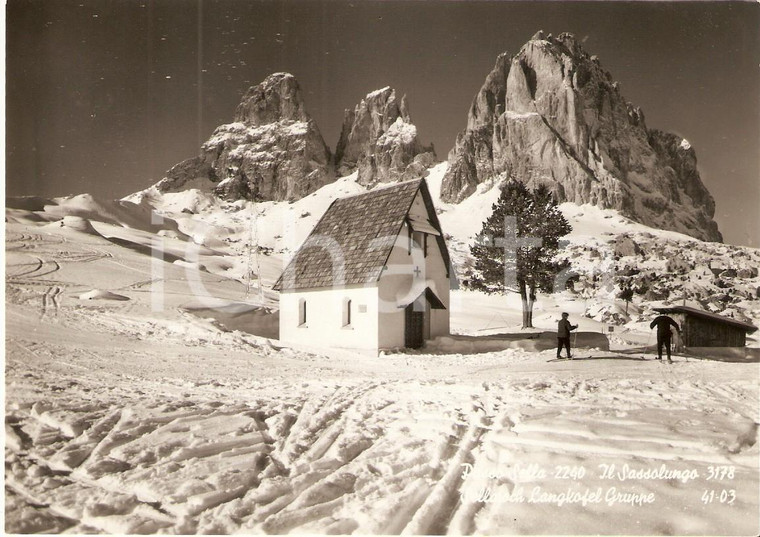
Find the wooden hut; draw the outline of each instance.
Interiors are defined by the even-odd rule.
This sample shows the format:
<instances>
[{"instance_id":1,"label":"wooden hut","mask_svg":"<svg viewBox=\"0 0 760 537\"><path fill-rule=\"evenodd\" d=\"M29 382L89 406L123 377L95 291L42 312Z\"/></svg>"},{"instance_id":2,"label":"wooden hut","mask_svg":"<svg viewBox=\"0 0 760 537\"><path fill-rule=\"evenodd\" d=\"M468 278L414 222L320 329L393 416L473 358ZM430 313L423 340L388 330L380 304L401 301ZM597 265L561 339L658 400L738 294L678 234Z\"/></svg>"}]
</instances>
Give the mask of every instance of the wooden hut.
<instances>
[{"instance_id":1,"label":"wooden hut","mask_svg":"<svg viewBox=\"0 0 760 537\"><path fill-rule=\"evenodd\" d=\"M754 332L758 329L754 325L702 310L685 306L673 306L656 308L654 309L659 312L670 316L681 325L683 344L688 347L744 347L746 343L746 334Z\"/></svg>"}]
</instances>

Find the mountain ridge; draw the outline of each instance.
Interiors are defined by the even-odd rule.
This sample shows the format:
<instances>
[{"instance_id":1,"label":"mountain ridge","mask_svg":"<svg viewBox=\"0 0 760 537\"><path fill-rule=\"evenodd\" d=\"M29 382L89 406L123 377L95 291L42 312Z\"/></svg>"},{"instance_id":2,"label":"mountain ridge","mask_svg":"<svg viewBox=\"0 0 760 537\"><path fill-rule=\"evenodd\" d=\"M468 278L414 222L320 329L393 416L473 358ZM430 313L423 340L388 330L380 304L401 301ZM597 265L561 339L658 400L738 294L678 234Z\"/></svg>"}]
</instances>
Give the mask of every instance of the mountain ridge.
<instances>
[{"instance_id":1,"label":"mountain ridge","mask_svg":"<svg viewBox=\"0 0 760 537\"><path fill-rule=\"evenodd\" d=\"M176 192L193 187L211 190L220 197L229 200L243 199L265 201L298 200L339 177L358 171L358 181L363 185L411 179L423 176L435 160L434 148L421 142L410 116L406 96L398 100L394 89L387 87L371 92L354 108L345 110L342 132L334 155L325 142L314 119L307 113L300 86L292 73L272 73L259 84L248 88L236 109L232 123L220 125L200 148L200 154L177 164L168 170L165 177L154 186L161 192Z\"/></svg>"},{"instance_id":2,"label":"mountain ridge","mask_svg":"<svg viewBox=\"0 0 760 537\"><path fill-rule=\"evenodd\" d=\"M722 242L722 236L714 220L715 202L699 176L695 151L686 140L667 132L647 127L643 111L626 100L610 73L602 68L598 58L587 53L572 34L564 33L555 38L538 31L514 56L502 52L469 107L465 129L461 131L448 155L448 169L442 185L441 198L448 202L462 202L483 182L512 178L525 182L531 189L541 184L549 186L559 200L616 209L629 218L655 228L683 232L702 240ZM323 139L314 120L307 113L298 82L290 73L275 73L246 91L236 110L233 123L219 126L202 146L199 155L173 166L156 186L159 191L180 191L192 184L212 191L226 200L295 201L342 176L357 172L357 182L365 186L426 176L436 160L434 147L423 144L410 117L407 99L388 86L368 93L354 108L345 109L341 133L333 153Z\"/></svg>"}]
</instances>

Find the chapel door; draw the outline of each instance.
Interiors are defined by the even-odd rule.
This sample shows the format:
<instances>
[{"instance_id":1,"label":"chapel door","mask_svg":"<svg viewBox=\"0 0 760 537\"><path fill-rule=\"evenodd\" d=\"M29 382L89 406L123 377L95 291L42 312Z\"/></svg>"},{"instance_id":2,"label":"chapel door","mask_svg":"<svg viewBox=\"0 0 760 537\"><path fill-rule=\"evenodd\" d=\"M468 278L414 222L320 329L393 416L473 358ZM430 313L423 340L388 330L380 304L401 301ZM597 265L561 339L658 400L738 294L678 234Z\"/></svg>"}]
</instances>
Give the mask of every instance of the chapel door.
<instances>
[{"instance_id":1,"label":"chapel door","mask_svg":"<svg viewBox=\"0 0 760 537\"><path fill-rule=\"evenodd\" d=\"M424 328L424 311L414 311L414 304L409 304L405 309L405 347L410 348L421 348L424 342L424 336L423 332Z\"/></svg>"}]
</instances>

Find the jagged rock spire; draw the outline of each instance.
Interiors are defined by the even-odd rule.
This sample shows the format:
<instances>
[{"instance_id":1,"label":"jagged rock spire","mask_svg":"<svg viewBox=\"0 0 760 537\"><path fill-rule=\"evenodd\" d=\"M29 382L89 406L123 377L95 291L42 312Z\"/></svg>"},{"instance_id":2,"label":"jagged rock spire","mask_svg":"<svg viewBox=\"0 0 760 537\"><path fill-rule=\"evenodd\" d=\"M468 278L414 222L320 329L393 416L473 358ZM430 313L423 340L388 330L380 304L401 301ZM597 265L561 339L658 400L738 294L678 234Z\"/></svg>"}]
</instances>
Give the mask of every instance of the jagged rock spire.
<instances>
[{"instance_id":1,"label":"jagged rock spire","mask_svg":"<svg viewBox=\"0 0 760 537\"><path fill-rule=\"evenodd\" d=\"M364 184L410 179L421 176L435 159L433 146L425 147L419 141L416 126L411 122L406 95L398 100L394 89L386 87L369 93L353 110L345 110L343 125L335 156L336 167L339 175L346 175L358 170L359 181Z\"/></svg>"}]
</instances>

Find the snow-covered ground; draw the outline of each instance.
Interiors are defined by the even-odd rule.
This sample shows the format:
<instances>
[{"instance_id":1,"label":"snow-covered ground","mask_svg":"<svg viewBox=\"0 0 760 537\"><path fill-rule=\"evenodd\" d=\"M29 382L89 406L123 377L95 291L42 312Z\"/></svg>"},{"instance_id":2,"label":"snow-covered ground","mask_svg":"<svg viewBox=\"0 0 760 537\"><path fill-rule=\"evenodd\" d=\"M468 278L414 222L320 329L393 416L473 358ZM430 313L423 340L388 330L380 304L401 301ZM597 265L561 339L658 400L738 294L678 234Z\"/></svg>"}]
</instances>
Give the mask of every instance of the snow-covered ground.
<instances>
[{"instance_id":1,"label":"snow-covered ground","mask_svg":"<svg viewBox=\"0 0 760 537\"><path fill-rule=\"evenodd\" d=\"M491 534L758 534L760 454L758 443L760 362L756 360L677 358L672 366L653 360L651 334L641 322L616 327L606 351L606 325L583 315L590 299L568 293L540 298L534 317L537 330L521 331L518 300L461 290L452 292L452 330L460 336L417 352L384 354L377 358L341 351L281 347L278 342L239 329L266 332L275 313L277 295L266 289L260 294L245 272L260 272L266 287L276 278L283 262L335 197L362 191L350 177L293 204L220 203L198 190L163 196L156 203L168 220L121 226L136 213L146 215L146 204L105 207L87 197L58 201L50 211L9 210L6 228L6 532L226 533ZM466 255L466 237L474 235L491 206L441 206L441 221L456 255ZM579 235L588 234L629 232L631 228L619 216L586 218L594 209L565 207ZM575 361L554 361L553 334L561 310L580 324ZM274 251L248 257L245 242L251 240ZM428 181L434 194L443 169L435 167ZM146 255L152 249L164 252L164 261ZM494 190L484 189L480 200L495 198ZM250 212L259 210L255 226L251 226Z\"/></svg>"}]
</instances>

